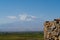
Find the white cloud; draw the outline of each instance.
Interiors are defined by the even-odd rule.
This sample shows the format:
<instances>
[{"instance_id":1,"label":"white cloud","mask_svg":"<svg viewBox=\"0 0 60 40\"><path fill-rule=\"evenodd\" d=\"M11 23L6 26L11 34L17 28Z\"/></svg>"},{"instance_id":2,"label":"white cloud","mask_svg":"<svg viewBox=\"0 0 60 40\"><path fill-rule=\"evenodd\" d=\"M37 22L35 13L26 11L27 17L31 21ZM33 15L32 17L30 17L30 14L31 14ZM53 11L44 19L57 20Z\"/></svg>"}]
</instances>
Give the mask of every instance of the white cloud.
<instances>
[{"instance_id":1,"label":"white cloud","mask_svg":"<svg viewBox=\"0 0 60 40\"><path fill-rule=\"evenodd\" d=\"M18 17L14 16L7 16L7 18L12 19L16 19Z\"/></svg>"},{"instance_id":2,"label":"white cloud","mask_svg":"<svg viewBox=\"0 0 60 40\"><path fill-rule=\"evenodd\" d=\"M23 21L30 21L34 20L35 17L36 19L36 16L33 16L25 14L20 14L19 17L20 20Z\"/></svg>"},{"instance_id":3,"label":"white cloud","mask_svg":"<svg viewBox=\"0 0 60 40\"><path fill-rule=\"evenodd\" d=\"M27 16L28 15L19 15L19 19L23 21L26 20Z\"/></svg>"},{"instance_id":4,"label":"white cloud","mask_svg":"<svg viewBox=\"0 0 60 40\"><path fill-rule=\"evenodd\" d=\"M14 20L25 21L32 21L38 17L26 14L21 14L17 16L7 16L7 18Z\"/></svg>"},{"instance_id":5,"label":"white cloud","mask_svg":"<svg viewBox=\"0 0 60 40\"><path fill-rule=\"evenodd\" d=\"M35 16L30 16L33 18L38 18Z\"/></svg>"}]
</instances>

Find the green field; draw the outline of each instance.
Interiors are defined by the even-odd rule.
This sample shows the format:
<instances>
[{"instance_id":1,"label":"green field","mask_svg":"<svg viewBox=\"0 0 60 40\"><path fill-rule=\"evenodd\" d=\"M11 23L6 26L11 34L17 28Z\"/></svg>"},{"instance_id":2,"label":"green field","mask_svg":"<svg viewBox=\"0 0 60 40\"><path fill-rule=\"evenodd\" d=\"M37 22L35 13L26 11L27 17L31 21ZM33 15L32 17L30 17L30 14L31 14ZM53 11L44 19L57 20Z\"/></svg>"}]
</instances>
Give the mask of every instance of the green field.
<instances>
[{"instance_id":1,"label":"green field","mask_svg":"<svg viewBox=\"0 0 60 40\"><path fill-rule=\"evenodd\" d=\"M0 40L43 40L43 32L0 32Z\"/></svg>"}]
</instances>

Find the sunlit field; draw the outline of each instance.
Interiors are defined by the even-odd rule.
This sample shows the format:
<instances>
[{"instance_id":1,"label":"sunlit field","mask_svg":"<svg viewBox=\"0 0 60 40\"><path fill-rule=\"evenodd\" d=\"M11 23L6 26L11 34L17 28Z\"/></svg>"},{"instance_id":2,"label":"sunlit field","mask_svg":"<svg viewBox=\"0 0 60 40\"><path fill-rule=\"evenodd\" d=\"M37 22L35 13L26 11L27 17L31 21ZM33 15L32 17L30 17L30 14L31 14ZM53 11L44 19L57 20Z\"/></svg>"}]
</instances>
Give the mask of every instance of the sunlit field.
<instances>
[{"instance_id":1,"label":"sunlit field","mask_svg":"<svg viewBox=\"0 0 60 40\"><path fill-rule=\"evenodd\" d=\"M43 32L0 32L0 40L43 40Z\"/></svg>"}]
</instances>

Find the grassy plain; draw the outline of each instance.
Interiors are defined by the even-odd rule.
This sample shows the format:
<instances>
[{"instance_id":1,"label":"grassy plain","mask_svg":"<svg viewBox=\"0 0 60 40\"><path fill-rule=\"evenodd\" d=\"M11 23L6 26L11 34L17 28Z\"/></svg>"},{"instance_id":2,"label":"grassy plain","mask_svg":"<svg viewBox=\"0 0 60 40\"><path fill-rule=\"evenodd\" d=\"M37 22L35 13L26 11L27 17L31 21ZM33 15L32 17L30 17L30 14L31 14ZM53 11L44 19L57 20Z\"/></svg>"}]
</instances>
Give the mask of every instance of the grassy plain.
<instances>
[{"instance_id":1,"label":"grassy plain","mask_svg":"<svg viewBox=\"0 0 60 40\"><path fill-rule=\"evenodd\" d=\"M0 32L0 40L43 40L43 32Z\"/></svg>"}]
</instances>

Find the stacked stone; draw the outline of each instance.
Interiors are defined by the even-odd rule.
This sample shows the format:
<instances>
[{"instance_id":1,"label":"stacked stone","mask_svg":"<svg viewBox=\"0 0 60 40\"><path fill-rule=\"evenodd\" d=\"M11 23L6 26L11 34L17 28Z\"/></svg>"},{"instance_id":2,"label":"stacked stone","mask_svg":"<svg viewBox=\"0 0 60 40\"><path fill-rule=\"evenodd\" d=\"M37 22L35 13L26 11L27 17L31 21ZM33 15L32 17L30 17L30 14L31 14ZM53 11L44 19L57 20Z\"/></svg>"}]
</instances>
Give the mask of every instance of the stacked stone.
<instances>
[{"instance_id":1,"label":"stacked stone","mask_svg":"<svg viewBox=\"0 0 60 40\"><path fill-rule=\"evenodd\" d=\"M44 40L60 40L60 19L54 19L54 21L46 21L44 24Z\"/></svg>"}]
</instances>

